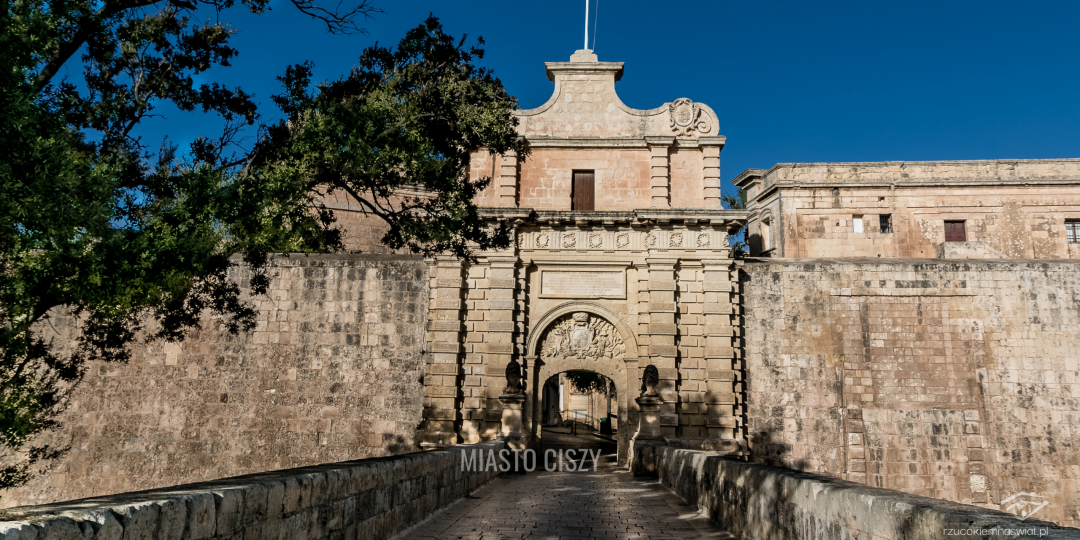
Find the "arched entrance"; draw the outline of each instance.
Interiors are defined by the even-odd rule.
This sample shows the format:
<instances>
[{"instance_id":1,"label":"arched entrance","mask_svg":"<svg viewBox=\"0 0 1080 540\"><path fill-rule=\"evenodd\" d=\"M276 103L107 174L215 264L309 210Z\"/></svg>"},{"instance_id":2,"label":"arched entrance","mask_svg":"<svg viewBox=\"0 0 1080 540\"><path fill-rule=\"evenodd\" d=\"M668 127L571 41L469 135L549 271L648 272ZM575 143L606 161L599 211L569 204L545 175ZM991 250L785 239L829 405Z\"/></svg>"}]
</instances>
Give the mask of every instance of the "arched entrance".
<instances>
[{"instance_id":1,"label":"arched entrance","mask_svg":"<svg viewBox=\"0 0 1080 540\"><path fill-rule=\"evenodd\" d=\"M526 344L526 368L533 383L529 385L531 394L525 410L526 429L536 441L542 437L540 427L544 421L542 406L542 394L546 382L556 374L576 370L590 371L611 379L615 385L618 404L617 416L623 429L618 430L618 457L620 465L625 463L631 431L628 426L636 426L637 407L629 398L630 390L637 388L638 370L637 341L629 326L601 304L593 302L568 302L549 311L533 325Z\"/></svg>"}]
</instances>

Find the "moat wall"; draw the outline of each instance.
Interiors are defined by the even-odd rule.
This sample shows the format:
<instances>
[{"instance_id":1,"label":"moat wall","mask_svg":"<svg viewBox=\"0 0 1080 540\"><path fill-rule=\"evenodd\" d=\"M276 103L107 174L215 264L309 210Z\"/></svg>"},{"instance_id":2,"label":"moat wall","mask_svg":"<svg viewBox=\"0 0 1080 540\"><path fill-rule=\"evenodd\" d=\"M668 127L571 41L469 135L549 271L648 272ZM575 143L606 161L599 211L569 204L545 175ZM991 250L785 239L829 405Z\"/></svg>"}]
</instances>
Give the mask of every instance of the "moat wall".
<instances>
[{"instance_id":1,"label":"moat wall","mask_svg":"<svg viewBox=\"0 0 1080 540\"><path fill-rule=\"evenodd\" d=\"M71 448L50 473L19 489L2 493L2 507L45 503L217 479L225 477L414 451L413 436L421 420L423 359L429 299L427 263L414 257L359 255L294 256L276 259L269 295L251 298L258 311L258 323L253 332L232 336L213 320L205 320L203 328L178 345L159 343L137 346L127 365L93 365L63 419L64 429L52 439ZM233 277L246 285L246 269L237 268Z\"/></svg>"},{"instance_id":2,"label":"moat wall","mask_svg":"<svg viewBox=\"0 0 1080 540\"><path fill-rule=\"evenodd\" d=\"M1036 494L1032 499L1049 503L1036 517L1072 527L1080 524L1080 284L1080 262L1053 262L901 260L761 259L746 262L742 276L749 436L752 462L796 468L914 494L1004 509L1003 501L1018 493Z\"/></svg>"}]
</instances>

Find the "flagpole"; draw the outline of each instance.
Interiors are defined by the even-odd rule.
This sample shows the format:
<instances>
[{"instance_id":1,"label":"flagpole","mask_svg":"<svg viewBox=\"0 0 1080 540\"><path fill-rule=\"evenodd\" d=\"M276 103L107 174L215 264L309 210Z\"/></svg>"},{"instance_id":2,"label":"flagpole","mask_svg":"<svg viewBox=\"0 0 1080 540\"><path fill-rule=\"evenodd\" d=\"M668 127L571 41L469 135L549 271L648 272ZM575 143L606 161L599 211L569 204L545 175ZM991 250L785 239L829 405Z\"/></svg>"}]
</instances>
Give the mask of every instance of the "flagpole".
<instances>
[{"instance_id":1,"label":"flagpole","mask_svg":"<svg viewBox=\"0 0 1080 540\"><path fill-rule=\"evenodd\" d=\"M585 0L585 32L584 49L588 50L588 39L589 5L589 0Z\"/></svg>"}]
</instances>

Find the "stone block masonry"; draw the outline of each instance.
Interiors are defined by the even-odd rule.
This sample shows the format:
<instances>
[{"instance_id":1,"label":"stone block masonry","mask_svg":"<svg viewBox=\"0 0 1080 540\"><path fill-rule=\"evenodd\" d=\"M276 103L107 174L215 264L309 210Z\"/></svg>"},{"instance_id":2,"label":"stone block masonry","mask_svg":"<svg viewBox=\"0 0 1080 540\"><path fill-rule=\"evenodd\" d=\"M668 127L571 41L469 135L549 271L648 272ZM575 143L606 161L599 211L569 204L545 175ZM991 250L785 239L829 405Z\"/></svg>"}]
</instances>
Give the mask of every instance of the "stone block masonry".
<instances>
[{"instance_id":1,"label":"stone block masonry","mask_svg":"<svg viewBox=\"0 0 1080 540\"><path fill-rule=\"evenodd\" d=\"M1003 510L1012 496L1028 492L1047 504L1036 517L1064 525L1080 526L1080 297L1080 261L997 261L777 259L747 261L742 279L745 313L748 434L752 461L835 476L873 486Z\"/></svg>"},{"instance_id":2,"label":"stone block masonry","mask_svg":"<svg viewBox=\"0 0 1080 540\"><path fill-rule=\"evenodd\" d=\"M87 540L168 539L243 539L247 540L386 539L401 533L492 480L498 473L495 469L465 471L461 464L463 449L497 452L505 447L501 441L393 457L369 459L224 479L210 482L33 507L15 508L0 513L0 540L42 540L56 538L77 538Z\"/></svg>"},{"instance_id":3,"label":"stone block masonry","mask_svg":"<svg viewBox=\"0 0 1080 540\"><path fill-rule=\"evenodd\" d=\"M1011 514L872 487L848 481L785 469L742 462L705 452L664 447L657 453L660 481L735 537L763 540L793 540L814 539L847 540L863 539L920 540L1023 538L1045 538L1061 540L1080 540L1080 530L1060 527L1035 518L1025 520Z\"/></svg>"},{"instance_id":4,"label":"stone block masonry","mask_svg":"<svg viewBox=\"0 0 1080 540\"><path fill-rule=\"evenodd\" d=\"M414 432L421 420L424 360L429 307L429 266L420 258L386 255L294 255L274 260L269 295L249 298L258 311L256 329L234 336L221 329L218 321L204 319L202 329L180 344L134 345L133 358L125 365L92 365L62 421L63 429L52 440L71 449L49 473L20 488L2 493L2 506L38 504L161 487L253 473L414 451ZM248 270L236 268L233 278L246 287Z\"/></svg>"}]
</instances>

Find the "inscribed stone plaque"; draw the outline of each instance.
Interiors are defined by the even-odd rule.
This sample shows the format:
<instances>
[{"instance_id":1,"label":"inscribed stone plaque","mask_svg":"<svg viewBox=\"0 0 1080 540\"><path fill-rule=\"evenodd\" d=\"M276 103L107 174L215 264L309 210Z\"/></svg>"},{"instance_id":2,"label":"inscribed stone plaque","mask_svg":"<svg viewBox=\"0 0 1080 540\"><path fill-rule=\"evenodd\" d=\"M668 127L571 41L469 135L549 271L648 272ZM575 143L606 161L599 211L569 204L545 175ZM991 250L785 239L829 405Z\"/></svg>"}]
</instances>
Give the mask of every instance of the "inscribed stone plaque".
<instances>
[{"instance_id":1,"label":"inscribed stone plaque","mask_svg":"<svg viewBox=\"0 0 1080 540\"><path fill-rule=\"evenodd\" d=\"M546 270L542 271L540 296L545 297L560 297L575 298L612 297L621 298L625 297L624 271L581 270L577 271Z\"/></svg>"}]
</instances>

